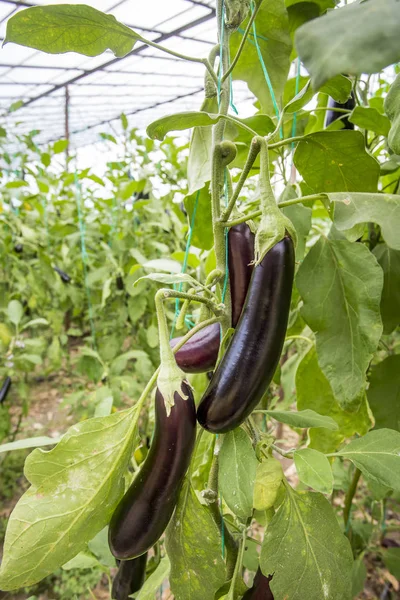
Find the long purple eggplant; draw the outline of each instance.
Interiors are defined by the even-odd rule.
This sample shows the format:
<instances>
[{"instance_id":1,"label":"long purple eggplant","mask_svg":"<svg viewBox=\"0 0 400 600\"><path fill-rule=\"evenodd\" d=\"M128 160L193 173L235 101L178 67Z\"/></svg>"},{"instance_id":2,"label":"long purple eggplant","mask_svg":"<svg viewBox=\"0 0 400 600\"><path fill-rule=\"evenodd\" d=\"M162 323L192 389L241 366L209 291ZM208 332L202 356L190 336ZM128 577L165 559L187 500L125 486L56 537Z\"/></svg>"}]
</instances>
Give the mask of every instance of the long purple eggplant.
<instances>
[{"instance_id":1,"label":"long purple eggplant","mask_svg":"<svg viewBox=\"0 0 400 600\"><path fill-rule=\"evenodd\" d=\"M118 570L112 585L112 600L128 600L131 595L139 591L143 585L146 573L147 552L139 557L131 560L119 562Z\"/></svg>"},{"instance_id":2,"label":"long purple eggplant","mask_svg":"<svg viewBox=\"0 0 400 600\"><path fill-rule=\"evenodd\" d=\"M245 303L238 325L227 349L204 394L197 411L197 421L206 429L214 433L223 433L238 427L251 413L262 397L271 381L279 361L286 333L290 306L295 264L295 257L292 239L287 236L275 245L254 268Z\"/></svg>"},{"instance_id":3,"label":"long purple eggplant","mask_svg":"<svg viewBox=\"0 0 400 600\"><path fill-rule=\"evenodd\" d=\"M156 393L155 406L155 427L153 441L145 461L130 487L118 505L111 519L109 531L109 546L116 559L127 560L140 556L149 550L158 540L166 529L176 505L181 485L190 462L196 436L196 411L192 392L188 385L183 382L182 386L183 396L176 392L174 397L175 403L167 417L164 399L158 389Z\"/></svg>"},{"instance_id":4,"label":"long purple eggplant","mask_svg":"<svg viewBox=\"0 0 400 600\"><path fill-rule=\"evenodd\" d=\"M228 260L232 308L232 327L236 327L240 317L245 300L253 269L252 261L254 260L254 235L247 224L243 223L230 228L228 235ZM220 327L217 323L207 327L195 334L175 355L178 366L186 373L200 373L212 370L217 362L220 342ZM179 337L171 340L172 348L183 338Z\"/></svg>"},{"instance_id":5,"label":"long purple eggplant","mask_svg":"<svg viewBox=\"0 0 400 600\"><path fill-rule=\"evenodd\" d=\"M2 385L0 391L0 405L4 403L6 399L12 384L11 377L7 376Z\"/></svg>"},{"instance_id":6,"label":"long purple eggplant","mask_svg":"<svg viewBox=\"0 0 400 600\"><path fill-rule=\"evenodd\" d=\"M352 90L350 98L344 103L340 103L335 101L331 98L329 98L328 106L331 108L340 108L344 109L353 110L356 106L354 93ZM325 127L327 127L341 117L343 117L343 113L331 110L326 113ZM349 121L347 116L340 119L343 124L343 129L350 130L354 130L354 124Z\"/></svg>"},{"instance_id":7,"label":"long purple eggplant","mask_svg":"<svg viewBox=\"0 0 400 600\"><path fill-rule=\"evenodd\" d=\"M274 600L274 598L269 584L272 578L273 577L267 577L263 575L260 569L258 569L254 579L253 586L249 589L245 593L242 600Z\"/></svg>"}]
</instances>

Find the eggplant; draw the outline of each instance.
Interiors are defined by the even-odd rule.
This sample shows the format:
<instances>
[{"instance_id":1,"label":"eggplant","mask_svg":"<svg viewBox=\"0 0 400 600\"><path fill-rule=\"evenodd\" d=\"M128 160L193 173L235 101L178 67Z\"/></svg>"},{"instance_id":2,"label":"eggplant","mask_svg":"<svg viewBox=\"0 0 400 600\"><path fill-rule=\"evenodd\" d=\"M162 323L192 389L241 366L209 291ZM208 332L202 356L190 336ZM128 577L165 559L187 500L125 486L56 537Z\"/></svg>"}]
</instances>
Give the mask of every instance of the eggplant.
<instances>
[{"instance_id":1,"label":"eggplant","mask_svg":"<svg viewBox=\"0 0 400 600\"><path fill-rule=\"evenodd\" d=\"M121 291L124 290L124 281L122 276L120 275L118 275L116 279L116 282L117 290Z\"/></svg>"},{"instance_id":2,"label":"eggplant","mask_svg":"<svg viewBox=\"0 0 400 600\"><path fill-rule=\"evenodd\" d=\"M21 243L17 243L14 247L14 251L19 254L23 252L23 245Z\"/></svg>"},{"instance_id":3,"label":"eggplant","mask_svg":"<svg viewBox=\"0 0 400 600\"><path fill-rule=\"evenodd\" d=\"M351 110L355 109L355 96L353 90L349 99L343 104L335 101L331 98L329 98L328 106L332 108L339 108ZM343 113L338 112L334 111L327 111L325 123L325 127L327 127L337 120L338 118L343 116ZM343 124L343 128L349 130L354 130L354 124L349 121L347 116L341 119Z\"/></svg>"},{"instance_id":4,"label":"eggplant","mask_svg":"<svg viewBox=\"0 0 400 600\"><path fill-rule=\"evenodd\" d=\"M157 388L155 403L155 427L153 440L148 455L130 487L118 505L111 519L109 531L109 545L112 553L117 559L126 560L138 557L147 552L159 539L166 529L176 505L183 480L189 465L194 446L196 433L196 411L192 392L187 383L182 383L183 396L176 391L174 397L175 403L168 417L163 397Z\"/></svg>"},{"instance_id":5,"label":"eggplant","mask_svg":"<svg viewBox=\"0 0 400 600\"><path fill-rule=\"evenodd\" d=\"M213 433L223 433L238 427L251 413L261 399L272 379L280 358L287 328L295 266L295 255L292 239L287 236L270 249L259 264L255 266L240 319L226 352L218 366L197 410L197 419L201 426Z\"/></svg>"},{"instance_id":6,"label":"eggplant","mask_svg":"<svg viewBox=\"0 0 400 600\"><path fill-rule=\"evenodd\" d=\"M232 327L236 327L244 304L253 269L252 261L254 260L254 235L247 224L243 223L230 228L228 235L228 261L232 307ZM175 356L178 365L185 373L200 373L212 370L215 366L218 357L220 342L220 324L214 324L202 329L185 343ZM182 338L178 337L172 339L170 343L173 348Z\"/></svg>"},{"instance_id":7,"label":"eggplant","mask_svg":"<svg viewBox=\"0 0 400 600\"><path fill-rule=\"evenodd\" d=\"M0 390L0 405L4 403L6 399L12 384L11 377L7 376L3 383L3 384Z\"/></svg>"},{"instance_id":8,"label":"eggplant","mask_svg":"<svg viewBox=\"0 0 400 600\"><path fill-rule=\"evenodd\" d=\"M243 600L274 600L274 598L269 584L272 578L273 577L267 577L263 575L259 567L255 576L253 584L251 588L247 590L243 597Z\"/></svg>"},{"instance_id":9,"label":"eggplant","mask_svg":"<svg viewBox=\"0 0 400 600\"><path fill-rule=\"evenodd\" d=\"M71 277L66 273L62 270L56 266L53 266L54 270L60 277L63 283L70 283L71 281Z\"/></svg>"},{"instance_id":10,"label":"eggplant","mask_svg":"<svg viewBox=\"0 0 400 600\"><path fill-rule=\"evenodd\" d=\"M140 590L144 582L146 573L147 553L145 553L137 558L126 561L120 561L118 571L113 581L112 588L112 592L111 596L112 600L128 600L131 595Z\"/></svg>"}]
</instances>

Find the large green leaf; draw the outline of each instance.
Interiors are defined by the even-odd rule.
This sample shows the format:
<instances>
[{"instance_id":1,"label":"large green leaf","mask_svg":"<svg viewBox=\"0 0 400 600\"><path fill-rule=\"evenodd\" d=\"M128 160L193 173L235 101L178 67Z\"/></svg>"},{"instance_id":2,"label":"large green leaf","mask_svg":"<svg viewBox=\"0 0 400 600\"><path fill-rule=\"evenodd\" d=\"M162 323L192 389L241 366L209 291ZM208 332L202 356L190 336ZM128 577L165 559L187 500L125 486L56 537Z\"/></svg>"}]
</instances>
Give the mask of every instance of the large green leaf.
<instances>
[{"instance_id":1,"label":"large green leaf","mask_svg":"<svg viewBox=\"0 0 400 600\"><path fill-rule=\"evenodd\" d=\"M273 574L271 588L275 600L351 600L351 583L353 559L351 548L348 540L343 534L331 505L321 494L310 492L297 492L287 486L286 498L268 526L263 542L260 560L261 569L265 575Z\"/></svg>"},{"instance_id":2,"label":"large green leaf","mask_svg":"<svg viewBox=\"0 0 400 600\"><path fill-rule=\"evenodd\" d=\"M335 396L344 408L349 407L360 395L365 385L365 374L373 354L377 347L382 331L382 324L380 314L380 302L383 283L383 274L374 256L364 245L341 240L335 240L322 236L305 258L298 272L296 282L304 303L302 310L302 317L315 333L318 359L321 368L330 383Z\"/></svg>"},{"instance_id":3,"label":"large green leaf","mask_svg":"<svg viewBox=\"0 0 400 600\"><path fill-rule=\"evenodd\" d=\"M379 164L365 149L364 136L358 131L342 130L344 131L326 131L309 134L299 143L294 155L294 162L299 172L310 187L316 192L343 192L347 191L360 192L373 192L377 191L377 185L380 172Z\"/></svg>"},{"instance_id":4,"label":"large green leaf","mask_svg":"<svg viewBox=\"0 0 400 600\"><path fill-rule=\"evenodd\" d=\"M301 482L317 491L327 494L331 494L333 487L333 475L331 466L327 457L317 450L309 448L305 448L294 452L294 458L295 466Z\"/></svg>"},{"instance_id":5,"label":"large green leaf","mask_svg":"<svg viewBox=\"0 0 400 600\"><path fill-rule=\"evenodd\" d=\"M394 355L388 357L383 361L373 368L370 378L370 384L368 390L368 400L375 419L375 428L391 428L400 432L400 355Z\"/></svg>"},{"instance_id":6,"label":"large green leaf","mask_svg":"<svg viewBox=\"0 0 400 600\"><path fill-rule=\"evenodd\" d=\"M386 566L393 576L398 580L400 580L400 547L394 547L386 549L382 552L384 562Z\"/></svg>"},{"instance_id":7,"label":"large green leaf","mask_svg":"<svg viewBox=\"0 0 400 600\"><path fill-rule=\"evenodd\" d=\"M390 128L390 122L388 118L380 113L376 108L368 107L356 106L348 120L361 128L373 131L378 134L386 137L388 135Z\"/></svg>"},{"instance_id":8,"label":"large green leaf","mask_svg":"<svg viewBox=\"0 0 400 600\"><path fill-rule=\"evenodd\" d=\"M388 141L389 145L394 152L400 153L400 75L398 75L392 85L385 99L384 108L391 122L391 129L389 133Z\"/></svg>"},{"instance_id":9,"label":"large green leaf","mask_svg":"<svg viewBox=\"0 0 400 600\"><path fill-rule=\"evenodd\" d=\"M347 193L328 193L329 201L333 203L331 206L335 227L341 231L345 231L348 239L355 241L362 234L363 228L356 225L372 222L376 223L381 227L383 236L387 244L393 249L400 250L400 237L398 233L400 229L400 195L387 194Z\"/></svg>"},{"instance_id":10,"label":"large green leaf","mask_svg":"<svg viewBox=\"0 0 400 600\"><path fill-rule=\"evenodd\" d=\"M219 462L219 486L224 499L228 506L239 518L244 519L251 515L253 506L253 495L254 483L256 475L257 461L251 441L245 432L242 429L238 428L233 431L226 434L220 451Z\"/></svg>"},{"instance_id":11,"label":"large green leaf","mask_svg":"<svg viewBox=\"0 0 400 600\"><path fill-rule=\"evenodd\" d=\"M196 211L192 236L192 244L200 249L209 250L213 247L212 209L211 211L211 197L208 183L202 189L194 192L190 195L186 196L185 201L185 206L188 213L188 219L192 222L194 211Z\"/></svg>"},{"instance_id":12,"label":"large green leaf","mask_svg":"<svg viewBox=\"0 0 400 600\"><path fill-rule=\"evenodd\" d=\"M166 547L171 566L170 581L171 589L176 600L204 600L204 591L207 590L209 597L213 598L215 593L225 581L225 565L221 555L221 541L218 529L208 508L200 503L189 481L185 480L174 515L167 529L166 536Z\"/></svg>"},{"instance_id":13,"label":"large green leaf","mask_svg":"<svg viewBox=\"0 0 400 600\"><path fill-rule=\"evenodd\" d=\"M194 128L192 133L189 154L187 170L189 197L199 190L204 189L205 184L211 180L212 148L212 123L206 127L204 126ZM218 113L218 103L216 98L206 98L201 107L201 111L209 113ZM208 204L206 214L208 220L207 225L207 232L209 237L211 237L210 229L211 219L211 200L208 194L207 200ZM199 227L199 219L196 217L196 232L203 237L202 226Z\"/></svg>"},{"instance_id":14,"label":"large green leaf","mask_svg":"<svg viewBox=\"0 0 400 600\"><path fill-rule=\"evenodd\" d=\"M138 417L134 408L107 417L90 419L71 427L56 447L48 452L36 449L28 457L25 464L25 475L32 485L19 501L11 515L7 530L4 548L4 556L0 572L0 587L4 590L11 590L36 583L73 558L109 522L116 505L124 491L123 474L128 465L133 443L133 434Z\"/></svg>"},{"instance_id":15,"label":"large green leaf","mask_svg":"<svg viewBox=\"0 0 400 600\"><path fill-rule=\"evenodd\" d=\"M308 409L296 412L292 411L283 411L275 410L265 411L269 416L280 422L285 423L293 427L308 428L323 428L335 431L339 429L338 425L333 418L319 414L312 410Z\"/></svg>"},{"instance_id":16,"label":"large green leaf","mask_svg":"<svg viewBox=\"0 0 400 600\"><path fill-rule=\"evenodd\" d=\"M391 489L400 490L400 433L391 429L385 429L373 430L360 438L354 440L338 452L339 455L352 461L365 475L381 484L385 485Z\"/></svg>"},{"instance_id":17,"label":"large green leaf","mask_svg":"<svg viewBox=\"0 0 400 600\"><path fill-rule=\"evenodd\" d=\"M36 6L19 12L10 18L7 24L5 43L12 42L48 53L57 54L68 52L76 52L88 56L97 56L109 48L118 57L124 56L131 51L137 41L143 38L132 30L116 20L113 15L107 14L83 4L74 5L64 4L50 6Z\"/></svg>"},{"instance_id":18,"label":"large green leaf","mask_svg":"<svg viewBox=\"0 0 400 600\"><path fill-rule=\"evenodd\" d=\"M373 251L384 273L384 282L381 301L381 313L383 324L383 330L385 334L391 333L400 322L400 251L391 248L385 244L379 244Z\"/></svg>"},{"instance_id":19,"label":"large green leaf","mask_svg":"<svg viewBox=\"0 0 400 600\"><path fill-rule=\"evenodd\" d=\"M253 499L253 505L256 510L262 511L270 509L275 503L284 476L281 462L273 457L271 457L257 465Z\"/></svg>"},{"instance_id":20,"label":"large green leaf","mask_svg":"<svg viewBox=\"0 0 400 600\"><path fill-rule=\"evenodd\" d=\"M170 562L168 556L164 556L159 564L156 569L145 582L143 586L140 591L136 597L136 600L154 600L159 589L165 580L168 576L170 571Z\"/></svg>"},{"instance_id":21,"label":"large green leaf","mask_svg":"<svg viewBox=\"0 0 400 600\"><path fill-rule=\"evenodd\" d=\"M290 67L290 57L292 46L289 30L289 22L284 0L269 0L262 3L256 18L257 42L274 91L277 103L280 104L280 100ZM258 55L253 32L252 30L239 60L233 72L233 78L245 81L250 89L259 100L263 111L270 115L275 115L274 107L265 77L263 66ZM242 40L243 30L239 30L232 35L230 43L231 55L235 55ZM248 20L247 20L240 26L245 30Z\"/></svg>"},{"instance_id":22,"label":"large green leaf","mask_svg":"<svg viewBox=\"0 0 400 600\"><path fill-rule=\"evenodd\" d=\"M353 75L364 73L373 73L378 72L387 66L400 60L400 48L398 42L398 34L400 23L400 4L395 0L373 0L368 2L354 3L332 11L326 15L305 24L297 30L295 38L295 46L302 61L311 75L313 86L316 90L325 82L337 74L346 73ZM357 23L357 34L355 35L354 28Z\"/></svg>"},{"instance_id":23,"label":"large green leaf","mask_svg":"<svg viewBox=\"0 0 400 600\"><path fill-rule=\"evenodd\" d=\"M296 376L297 400L297 406L301 413L303 409L312 409L322 415L330 416L339 426L338 431L330 431L326 429L311 429L309 433L310 441L310 446L323 452L331 452L336 450L346 437L350 437L355 434L364 435L371 426L371 423L366 402L364 398L357 412L351 412L343 410L335 399L328 381L322 372L318 364L315 347L312 347L299 364Z\"/></svg>"}]
</instances>

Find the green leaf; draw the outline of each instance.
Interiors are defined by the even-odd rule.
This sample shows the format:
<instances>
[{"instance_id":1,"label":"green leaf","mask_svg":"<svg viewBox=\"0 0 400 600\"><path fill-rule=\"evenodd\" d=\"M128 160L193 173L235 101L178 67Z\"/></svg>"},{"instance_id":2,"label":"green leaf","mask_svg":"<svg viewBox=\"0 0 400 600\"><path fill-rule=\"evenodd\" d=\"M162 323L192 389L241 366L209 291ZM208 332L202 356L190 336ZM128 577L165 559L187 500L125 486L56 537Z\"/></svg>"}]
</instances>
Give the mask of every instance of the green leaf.
<instances>
[{"instance_id":1,"label":"green leaf","mask_svg":"<svg viewBox=\"0 0 400 600\"><path fill-rule=\"evenodd\" d=\"M351 243L346 240L337 240L321 237L308 253L298 272L296 282L304 303L301 313L305 321L315 333L318 359L321 368L331 385L335 396L344 408L350 407L361 393L365 385L365 374L380 339L382 328L380 313L380 301L383 282L383 274L375 258L364 245Z\"/></svg>"},{"instance_id":2,"label":"green leaf","mask_svg":"<svg viewBox=\"0 0 400 600\"><path fill-rule=\"evenodd\" d=\"M75 569L91 569L96 567L99 568L100 566L99 562L96 557L95 557L90 553L82 551L73 558L63 565L62 566L63 570L69 571Z\"/></svg>"},{"instance_id":3,"label":"green leaf","mask_svg":"<svg viewBox=\"0 0 400 600\"><path fill-rule=\"evenodd\" d=\"M392 489L400 490L400 433L391 429L378 429L370 432L360 438L353 440L346 446L337 452L339 455L352 461L357 468L358 468L370 478Z\"/></svg>"},{"instance_id":4,"label":"green leaf","mask_svg":"<svg viewBox=\"0 0 400 600\"><path fill-rule=\"evenodd\" d=\"M333 489L333 475L331 466L327 457L316 449L306 448L296 451L294 454L294 460L300 481L319 492L327 494L331 494Z\"/></svg>"},{"instance_id":5,"label":"green leaf","mask_svg":"<svg viewBox=\"0 0 400 600\"><path fill-rule=\"evenodd\" d=\"M277 497L284 475L281 463L276 459L272 457L264 461L257 464L256 474L254 486L253 501L253 507L257 510L261 511L269 509L275 504Z\"/></svg>"},{"instance_id":6,"label":"green leaf","mask_svg":"<svg viewBox=\"0 0 400 600\"><path fill-rule=\"evenodd\" d=\"M398 580L400 580L400 548L395 547L393 548L389 548L381 551L382 553L383 559L386 566L392 575Z\"/></svg>"},{"instance_id":7,"label":"green leaf","mask_svg":"<svg viewBox=\"0 0 400 600\"><path fill-rule=\"evenodd\" d=\"M368 400L375 419L375 428L390 428L400 431L400 355L394 355L388 357L372 369L368 391Z\"/></svg>"},{"instance_id":8,"label":"green leaf","mask_svg":"<svg viewBox=\"0 0 400 600\"><path fill-rule=\"evenodd\" d=\"M313 87L317 89L332 77L341 73L347 73L353 75L378 72L387 66L400 61L400 50L398 42L398 31L400 20L400 4L395 0L379 0L379 5L375 2L354 3L332 11L326 15L305 24L297 30L295 38L295 45L301 59L311 76ZM357 35L354 35L354 26L357 22Z\"/></svg>"},{"instance_id":9,"label":"green leaf","mask_svg":"<svg viewBox=\"0 0 400 600\"><path fill-rule=\"evenodd\" d=\"M9 302L7 310L8 317L11 322L15 325L18 326L23 316L23 307L21 303L17 300L13 300Z\"/></svg>"},{"instance_id":10,"label":"green leaf","mask_svg":"<svg viewBox=\"0 0 400 600\"><path fill-rule=\"evenodd\" d=\"M170 570L170 562L168 556L164 556L161 560L159 564L156 569L145 582L143 586L140 591L136 597L136 600L154 600L156 594L166 578L168 577Z\"/></svg>"},{"instance_id":11,"label":"green leaf","mask_svg":"<svg viewBox=\"0 0 400 600\"><path fill-rule=\"evenodd\" d=\"M196 452L192 458L191 473L191 479L195 489L202 490L206 488L207 486L208 477L212 461L215 442L215 435L204 430L200 441L196 449Z\"/></svg>"},{"instance_id":12,"label":"green leaf","mask_svg":"<svg viewBox=\"0 0 400 600\"><path fill-rule=\"evenodd\" d=\"M389 90L384 102L384 109L391 122L391 128L389 133L388 142L391 149L396 153L400 153L400 76L398 75Z\"/></svg>"},{"instance_id":13,"label":"green leaf","mask_svg":"<svg viewBox=\"0 0 400 600\"><path fill-rule=\"evenodd\" d=\"M339 427L338 431L331 431L324 429L311 429L309 435L311 447L327 453L335 451L345 438L353 436L354 434L363 435L368 431L372 424L370 419L366 402L364 397L357 412L350 412L343 410L335 399L328 381L318 365L315 347L312 347L303 358L298 367L296 377L297 399L297 405L300 412L304 409L312 409L322 415L329 416L336 421Z\"/></svg>"},{"instance_id":14,"label":"green leaf","mask_svg":"<svg viewBox=\"0 0 400 600\"><path fill-rule=\"evenodd\" d=\"M290 56L292 48L292 44L289 32L289 22L284 0L270 0L262 3L255 20L258 46L262 56L263 62L268 73L278 105L283 92L290 66ZM251 30L248 40L238 61L233 72L233 78L247 82L249 88L261 103L263 112L269 115L275 115L272 99L266 81L262 63L259 58L255 42L253 30ZM231 56L235 56L242 39L242 30L232 33L230 41ZM241 25L242 29L246 29L248 18Z\"/></svg>"},{"instance_id":15,"label":"green leaf","mask_svg":"<svg viewBox=\"0 0 400 600\"><path fill-rule=\"evenodd\" d=\"M281 209L284 215L292 222L297 234L296 259L297 261L301 261L304 257L306 241L308 235L311 227L312 209L308 207L298 204L299 205L288 206ZM297 194L293 185L287 185L284 190L279 200L281 202L297 198Z\"/></svg>"},{"instance_id":16,"label":"green leaf","mask_svg":"<svg viewBox=\"0 0 400 600\"><path fill-rule=\"evenodd\" d=\"M128 312L130 320L134 324L143 316L146 310L147 304L147 299L143 294L138 296L128 298Z\"/></svg>"},{"instance_id":17,"label":"green leaf","mask_svg":"<svg viewBox=\"0 0 400 600\"><path fill-rule=\"evenodd\" d=\"M57 154L64 152L67 149L69 144L69 140L65 139L61 139L54 142L53 147L53 151L56 155Z\"/></svg>"},{"instance_id":18,"label":"green leaf","mask_svg":"<svg viewBox=\"0 0 400 600\"><path fill-rule=\"evenodd\" d=\"M383 270L384 276L384 281L381 302L381 313L383 324L383 330L384 334L390 334L400 322L400 251L391 249L387 244L380 244L374 248L373 252Z\"/></svg>"},{"instance_id":19,"label":"green leaf","mask_svg":"<svg viewBox=\"0 0 400 600\"><path fill-rule=\"evenodd\" d=\"M253 492L257 466L258 462L251 442L248 436L242 429L239 428L226 434L220 451L219 460L219 484L221 492L225 501L228 506L239 518L244 520L251 515L253 506Z\"/></svg>"},{"instance_id":20,"label":"green leaf","mask_svg":"<svg viewBox=\"0 0 400 600\"><path fill-rule=\"evenodd\" d=\"M25 324L21 329L21 331L23 331L28 328L33 327L35 327L39 325L48 325L49 323L46 319L42 318L38 318L34 319Z\"/></svg>"},{"instance_id":21,"label":"green leaf","mask_svg":"<svg viewBox=\"0 0 400 600\"><path fill-rule=\"evenodd\" d=\"M0 453L30 448L35 448L45 446L58 444L62 437L52 438L45 436L36 436L38 437L28 438L22 439L0 445Z\"/></svg>"},{"instance_id":22,"label":"green leaf","mask_svg":"<svg viewBox=\"0 0 400 600\"><path fill-rule=\"evenodd\" d=\"M224 561L221 556L221 541L218 529L212 517L209 509L205 506L201 505L189 481L185 480L180 495L177 507L166 532L166 550L171 563L170 586L176 600L204 600L204 590L207 590L208 597L213 598L215 593L224 582L226 573Z\"/></svg>"},{"instance_id":23,"label":"green leaf","mask_svg":"<svg viewBox=\"0 0 400 600\"><path fill-rule=\"evenodd\" d=\"M11 42L52 54L75 52L88 56L96 56L109 49L118 57L124 56L132 50L136 41L142 38L132 30L116 20L114 16L104 13L86 5L76 5L61 4L52 6L36 6L19 12L8 20L4 44Z\"/></svg>"},{"instance_id":24,"label":"green leaf","mask_svg":"<svg viewBox=\"0 0 400 600\"><path fill-rule=\"evenodd\" d=\"M354 598L360 594L364 589L365 582L367 577L367 570L365 564L363 554L355 560L353 567L352 578L352 597Z\"/></svg>"},{"instance_id":25,"label":"green leaf","mask_svg":"<svg viewBox=\"0 0 400 600\"><path fill-rule=\"evenodd\" d=\"M106 304L108 298L110 297L111 293L111 288L113 280L113 278L112 277L105 280L103 285L102 292L102 296L101 307L104 308Z\"/></svg>"},{"instance_id":26,"label":"green leaf","mask_svg":"<svg viewBox=\"0 0 400 600\"><path fill-rule=\"evenodd\" d=\"M358 131L326 131L313 133L305 136L299 143L294 155L294 163L307 184L316 192L342 192L346 191L361 192L373 192L377 191L377 185L380 172L379 163L365 150L364 136Z\"/></svg>"},{"instance_id":27,"label":"green leaf","mask_svg":"<svg viewBox=\"0 0 400 600\"><path fill-rule=\"evenodd\" d=\"M201 190L195 191L190 195L186 196L185 201L185 206L188 213L188 218L191 222L196 205L196 217L195 221L196 225L193 230L192 240L192 244L197 247L204 250L210 250L213 246L213 231L212 224L211 201L211 197L208 183Z\"/></svg>"},{"instance_id":28,"label":"green leaf","mask_svg":"<svg viewBox=\"0 0 400 600\"><path fill-rule=\"evenodd\" d=\"M189 283L193 287L197 287L199 286L198 282L194 279L190 275L181 273L172 274L156 273L151 273L137 279L134 284L136 286L140 282L147 279L160 283L171 285L178 283Z\"/></svg>"},{"instance_id":29,"label":"green leaf","mask_svg":"<svg viewBox=\"0 0 400 600\"><path fill-rule=\"evenodd\" d=\"M108 523L119 500L124 492L123 474L128 466L132 450L133 436L138 416L133 408L107 417L87 420L71 427L55 448L47 452L37 449L28 456L25 465L25 476L32 485L18 502L10 517L6 534L3 559L0 572L0 588L6 591L35 584L74 557Z\"/></svg>"},{"instance_id":30,"label":"green leaf","mask_svg":"<svg viewBox=\"0 0 400 600\"><path fill-rule=\"evenodd\" d=\"M104 527L88 544L88 548L97 558L100 563L105 566L110 567L116 567L116 561L114 557L111 553L108 542L108 527Z\"/></svg>"},{"instance_id":31,"label":"green leaf","mask_svg":"<svg viewBox=\"0 0 400 600\"><path fill-rule=\"evenodd\" d=\"M145 268L155 269L159 271L164 271L170 273L181 273L182 269L181 264L177 261L171 259L165 258L156 259L150 260L141 265Z\"/></svg>"},{"instance_id":32,"label":"green leaf","mask_svg":"<svg viewBox=\"0 0 400 600\"><path fill-rule=\"evenodd\" d=\"M278 421L289 425L293 427L308 428L325 428L334 431L340 429L337 423L333 418L319 414L312 410L306 409L298 412L273 410L265 411L268 415Z\"/></svg>"},{"instance_id":33,"label":"green leaf","mask_svg":"<svg viewBox=\"0 0 400 600\"><path fill-rule=\"evenodd\" d=\"M212 146L212 126L205 127L194 127L191 137L187 170L189 197L199 190L205 189L205 184L211 180ZM214 114L218 112L218 102L216 97L205 99L201 107L201 112L212 113ZM200 229L196 217L196 223L195 232ZM191 213L188 209L186 198L185 204L191 219ZM211 201L208 197L209 203L208 207L211 212Z\"/></svg>"},{"instance_id":34,"label":"green leaf","mask_svg":"<svg viewBox=\"0 0 400 600\"><path fill-rule=\"evenodd\" d=\"M287 494L284 501L274 516L266 531L261 551L260 564L262 572L266 575L274 574L270 585L275 600L293 599L322 600L351 600L351 582L353 559L351 548L348 540L343 534L330 504L321 494L310 492L299 493L287 486Z\"/></svg>"},{"instance_id":35,"label":"green leaf","mask_svg":"<svg viewBox=\"0 0 400 600\"><path fill-rule=\"evenodd\" d=\"M361 128L373 131L379 135L387 137L390 129L390 122L388 118L380 113L376 108L356 106L350 116L348 120Z\"/></svg>"},{"instance_id":36,"label":"green leaf","mask_svg":"<svg viewBox=\"0 0 400 600\"><path fill-rule=\"evenodd\" d=\"M362 229L355 226L368 222L372 222L376 223L381 227L383 236L388 246L396 250L400 250L400 236L397 234L400 229L400 195L385 194L349 193L331 193L327 195L331 203L335 203L330 207L333 214L333 221L337 230L346 232L346 237L354 242L362 233ZM345 132L337 132L342 134Z\"/></svg>"}]
</instances>

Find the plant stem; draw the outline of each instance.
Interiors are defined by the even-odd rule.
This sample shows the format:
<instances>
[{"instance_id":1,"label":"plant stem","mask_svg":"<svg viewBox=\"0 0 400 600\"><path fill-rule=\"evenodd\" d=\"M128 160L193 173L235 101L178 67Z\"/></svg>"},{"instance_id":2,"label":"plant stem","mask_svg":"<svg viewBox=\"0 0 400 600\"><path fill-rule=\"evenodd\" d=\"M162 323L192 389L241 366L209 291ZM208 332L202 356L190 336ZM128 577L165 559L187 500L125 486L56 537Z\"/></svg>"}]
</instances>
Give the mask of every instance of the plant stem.
<instances>
[{"instance_id":1,"label":"plant stem","mask_svg":"<svg viewBox=\"0 0 400 600\"><path fill-rule=\"evenodd\" d=\"M174 290L165 289L161 289L157 293L158 295L160 291L163 300L168 299L173 299L180 298L178 299L188 300L192 302L198 302L206 305L216 316L220 316L223 312L220 306L216 305L216 303L208 298L194 294L187 293ZM210 290L206 291L211 294Z\"/></svg>"},{"instance_id":2,"label":"plant stem","mask_svg":"<svg viewBox=\"0 0 400 600\"><path fill-rule=\"evenodd\" d=\"M260 145L259 141L257 137L252 139L249 153L246 162L232 196L227 206L223 212L221 216L221 221L223 221L225 225L233 209L245 182L258 155L260 151Z\"/></svg>"},{"instance_id":3,"label":"plant stem","mask_svg":"<svg viewBox=\"0 0 400 600\"><path fill-rule=\"evenodd\" d=\"M356 492L358 483L361 475L361 472L357 467L354 472L352 480L349 488L346 494L345 498L345 502L343 514L344 522L346 528L346 532L348 535L350 528L350 519L352 503L354 497Z\"/></svg>"},{"instance_id":4,"label":"plant stem","mask_svg":"<svg viewBox=\"0 0 400 600\"><path fill-rule=\"evenodd\" d=\"M222 83L228 78L234 69L239 59L242 52L248 36L259 9L262 3L259 4L252 13L248 23L245 31L242 37L242 39L236 54L228 69L224 74L222 78Z\"/></svg>"},{"instance_id":5,"label":"plant stem","mask_svg":"<svg viewBox=\"0 0 400 600\"><path fill-rule=\"evenodd\" d=\"M309 112L322 111L329 111L348 114L348 113L352 112L352 111L348 109L345 109L333 107L326 106L328 107L316 107L310 110Z\"/></svg>"},{"instance_id":6,"label":"plant stem","mask_svg":"<svg viewBox=\"0 0 400 600\"><path fill-rule=\"evenodd\" d=\"M269 149L279 148L279 147L293 143L303 141L304 137L305 136L297 136L293 137L287 138L271 144L269 144Z\"/></svg>"},{"instance_id":7,"label":"plant stem","mask_svg":"<svg viewBox=\"0 0 400 600\"><path fill-rule=\"evenodd\" d=\"M293 450L289 451L286 451L282 449L278 446L274 444L273 443L271 447L276 451L276 452L280 454L284 457L286 458L293 459ZM262 412L264 411L259 411Z\"/></svg>"},{"instance_id":8,"label":"plant stem","mask_svg":"<svg viewBox=\"0 0 400 600\"><path fill-rule=\"evenodd\" d=\"M240 575L240 572L242 567L245 548L247 537L247 528L245 528L242 533L242 537L239 543L239 550L237 556L235 567L230 587L227 597L227 600L233 600L236 598L235 591L237 586L237 582Z\"/></svg>"}]
</instances>

